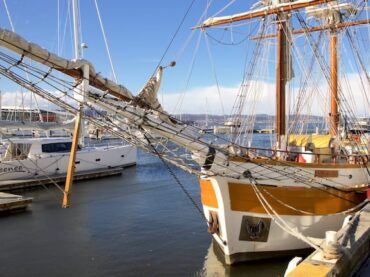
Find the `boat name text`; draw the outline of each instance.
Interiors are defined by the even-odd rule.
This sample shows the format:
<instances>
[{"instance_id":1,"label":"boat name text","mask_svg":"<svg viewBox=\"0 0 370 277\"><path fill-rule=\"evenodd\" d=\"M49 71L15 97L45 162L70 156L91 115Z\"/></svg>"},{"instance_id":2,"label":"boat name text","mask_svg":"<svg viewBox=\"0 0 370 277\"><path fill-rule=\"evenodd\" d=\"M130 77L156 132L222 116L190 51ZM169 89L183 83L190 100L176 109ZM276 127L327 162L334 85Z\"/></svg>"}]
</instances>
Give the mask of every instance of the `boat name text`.
<instances>
[{"instance_id":1,"label":"boat name text","mask_svg":"<svg viewBox=\"0 0 370 277\"><path fill-rule=\"evenodd\" d=\"M18 172L20 172L24 171L22 166L13 166L15 167L10 167L0 168L0 173Z\"/></svg>"}]
</instances>

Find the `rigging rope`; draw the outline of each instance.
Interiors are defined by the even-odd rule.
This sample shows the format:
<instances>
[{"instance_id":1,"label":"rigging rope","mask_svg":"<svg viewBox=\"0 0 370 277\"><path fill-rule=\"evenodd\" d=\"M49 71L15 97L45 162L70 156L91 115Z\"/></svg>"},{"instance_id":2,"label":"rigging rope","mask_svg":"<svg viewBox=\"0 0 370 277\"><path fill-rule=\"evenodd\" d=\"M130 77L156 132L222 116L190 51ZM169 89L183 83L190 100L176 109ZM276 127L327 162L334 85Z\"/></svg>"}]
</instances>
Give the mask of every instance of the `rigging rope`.
<instances>
[{"instance_id":1,"label":"rigging rope","mask_svg":"<svg viewBox=\"0 0 370 277\"><path fill-rule=\"evenodd\" d=\"M218 79L214 62L213 61L212 54L210 48L209 42L208 39L205 39L209 58L209 59L211 63L212 68L213 76L215 80L217 89L218 96L220 100L221 110L222 110L222 114L225 115L224 105L223 104L220 88Z\"/></svg>"},{"instance_id":2,"label":"rigging rope","mask_svg":"<svg viewBox=\"0 0 370 277\"><path fill-rule=\"evenodd\" d=\"M250 173L247 177L248 177L251 183L253 189L259 201L271 219L284 231L305 242L316 250L322 252L324 252L323 251L320 246L315 243L305 236L295 228L290 227L288 223L276 212L257 187L257 183L256 181Z\"/></svg>"},{"instance_id":3,"label":"rigging rope","mask_svg":"<svg viewBox=\"0 0 370 277\"><path fill-rule=\"evenodd\" d=\"M53 96L32 84L27 85L27 82L20 80L23 79L13 74L15 73L10 74L9 70L2 70L2 74L30 89L34 90L42 96L54 101L57 104L65 108L73 113L74 112L74 108L68 104L61 101L59 97ZM183 129L179 131L176 135L181 137L182 136L188 140L199 143L201 142L204 147L204 149L208 149L209 145L208 143L199 141L202 136L199 129L194 127L184 125ZM196 171L190 166L173 157L169 156L165 159L173 164L175 164L189 172L196 173ZM110 110L115 114L121 110L127 110L128 106L114 107L111 102L107 102L105 107ZM131 137L123 132L122 129L118 129L117 136L135 143L135 141L131 135ZM289 177L293 179L297 178L297 172L286 172L286 174L278 171L278 174L284 176L287 174L293 175ZM92 118L87 119L98 126L102 126L104 128L108 128L101 122ZM314 178L308 185L312 186L315 182L316 184L329 186L317 181ZM217 147L218 151L227 155L230 152L225 152L222 147ZM149 146L142 145L142 142L136 141L137 144L147 150ZM58 79L51 75L47 77L55 82L59 82ZM307 176L306 178L313 178L312 172L306 172ZM99 100L99 105L101 105L105 100L100 98L94 101ZM184 130L191 131L194 136L189 136L191 133L183 133ZM298 176L300 180L304 170L300 169L299 172L301 172ZM160 129L162 123L158 122L156 128ZM273 171L276 169L267 167L266 170ZM8 61L12 66L14 63L10 58ZM41 72L39 78L41 78L46 74ZM219 139L228 143L231 143L224 139ZM225 167L222 163L217 166ZM283 161L278 164L284 165ZM233 171L233 169L228 169L229 171ZM49 84L45 80L44 83ZM85 105L90 106L86 102ZM233 145L238 148L240 146ZM65 81L64 84L68 84ZM149 121L149 118L145 119ZM218 136L214 136L215 139ZM238 171L234 172L238 174ZM333 187L331 184L329 187ZM242 166L240 165L236 167Z\"/></svg>"},{"instance_id":4,"label":"rigging rope","mask_svg":"<svg viewBox=\"0 0 370 277\"><path fill-rule=\"evenodd\" d=\"M117 84L118 82L115 71L111 56L110 50L109 48L107 39L101 16L98 4L98 0L93 0L95 1L95 5L101 29L105 45L105 46L110 64L112 72L114 79L114 80Z\"/></svg>"},{"instance_id":5,"label":"rigging rope","mask_svg":"<svg viewBox=\"0 0 370 277\"><path fill-rule=\"evenodd\" d=\"M177 28L168 45L158 63L152 75L153 76L154 76L157 70L162 63L163 60L169 50L177 35L186 19L196 0L192 0L183 17L180 22L180 23Z\"/></svg>"}]
</instances>

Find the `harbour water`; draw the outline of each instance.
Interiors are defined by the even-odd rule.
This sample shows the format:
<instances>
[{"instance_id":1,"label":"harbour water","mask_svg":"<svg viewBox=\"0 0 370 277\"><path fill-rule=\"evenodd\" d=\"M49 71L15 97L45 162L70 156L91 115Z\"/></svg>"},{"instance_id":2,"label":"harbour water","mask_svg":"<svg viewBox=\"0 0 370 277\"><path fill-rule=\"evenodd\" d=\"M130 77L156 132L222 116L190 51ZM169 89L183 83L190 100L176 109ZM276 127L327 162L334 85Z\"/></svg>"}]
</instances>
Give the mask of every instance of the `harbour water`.
<instances>
[{"instance_id":1,"label":"harbour water","mask_svg":"<svg viewBox=\"0 0 370 277\"><path fill-rule=\"evenodd\" d=\"M22 195L34 197L34 201L28 212L1 217L0 224L0 268L1 276L178 276L282 276L290 259L286 259L230 266L224 265L213 250L211 237L207 232L206 225L197 211L158 158L139 151L137 166L126 169L121 176L78 182L73 188L70 209L61 209L61 192L52 187L25 192ZM199 203L199 185L195 177L174 168L175 173L193 198Z\"/></svg>"}]
</instances>

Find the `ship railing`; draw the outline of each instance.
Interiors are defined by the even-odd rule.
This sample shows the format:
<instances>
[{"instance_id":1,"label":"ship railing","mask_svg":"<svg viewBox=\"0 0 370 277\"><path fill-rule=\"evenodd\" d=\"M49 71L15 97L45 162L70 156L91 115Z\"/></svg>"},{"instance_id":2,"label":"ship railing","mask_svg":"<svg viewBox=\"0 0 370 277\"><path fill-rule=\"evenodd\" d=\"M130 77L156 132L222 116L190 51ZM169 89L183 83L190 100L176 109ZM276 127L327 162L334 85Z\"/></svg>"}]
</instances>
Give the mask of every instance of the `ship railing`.
<instances>
[{"instance_id":1,"label":"ship railing","mask_svg":"<svg viewBox=\"0 0 370 277\"><path fill-rule=\"evenodd\" d=\"M311 163L317 164L334 163L362 164L367 164L370 160L370 155L368 154L355 153L347 154L337 153L333 152L329 153L319 153L304 151L306 152L298 151L284 150L267 148L255 147L249 147L247 148L242 148L242 153L238 153L244 156L250 158L271 158L269 159L288 161L295 162L299 162L300 155L313 156Z\"/></svg>"}]
</instances>

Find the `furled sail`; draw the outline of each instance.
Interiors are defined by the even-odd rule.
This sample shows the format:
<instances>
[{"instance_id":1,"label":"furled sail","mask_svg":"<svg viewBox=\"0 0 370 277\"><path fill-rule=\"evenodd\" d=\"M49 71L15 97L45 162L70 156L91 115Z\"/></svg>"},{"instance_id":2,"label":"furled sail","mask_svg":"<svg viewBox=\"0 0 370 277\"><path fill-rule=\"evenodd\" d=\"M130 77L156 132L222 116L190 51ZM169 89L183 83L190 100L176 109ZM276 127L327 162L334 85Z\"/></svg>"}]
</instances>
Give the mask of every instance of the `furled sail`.
<instances>
[{"instance_id":1,"label":"furled sail","mask_svg":"<svg viewBox=\"0 0 370 277\"><path fill-rule=\"evenodd\" d=\"M142 89L139 93L137 97L135 97L135 101L136 101L140 104L152 108L150 109L156 110L160 112L163 112L161 105L158 100L157 95L161 82L163 71L163 67L159 67L155 76L151 77L149 81L147 83Z\"/></svg>"},{"instance_id":2,"label":"furled sail","mask_svg":"<svg viewBox=\"0 0 370 277\"><path fill-rule=\"evenodd\" d=\"M205 28L225 24L227 24L239 21L244 20L260 17L286 11L303 8L308 6L312 6L334 1L335 0L299 0L291 2L289 1L285 3L275 3L279 1L265 1L267 5L265 7L246 12L239 13L232 15L216 17L212 17L207 19L201 24L194 28Z\"/></svg>"},{"instance_id":3,"label":"furled sail","mask_svg":"<svg viewBox=\"0 0 370 277\"><path fill-rule=\"evenodd\" d=\"M58 56L50 52L36 44L29 42L17 34L6 29L0 28L0 46L8 49L16 53L62 72L65 74L75 78L83 78L80 69L84 64L89 64L90 84L102 90L108 90L117 97L124 100L132 100L133 96L129 90L123 86L100 76L95 70L92 64L85 60L69 60Z\"/></svg>"},{"instance_id":4,"label":"furled sail","mask_svg":"<svg viewBox=\"0 0 370 277\"><path fill-rule=\"evenodd\" d=\"M159 101L157 96L160 86L164 67L160 66L157 71L155 75L150 78L149 80L139 93L132 103L133 104L138 104L140 107L152 110L160 119L166 122L171 124L174 120L171 120L169 115L162 107Z\"/></svg>"}]
</instances>

